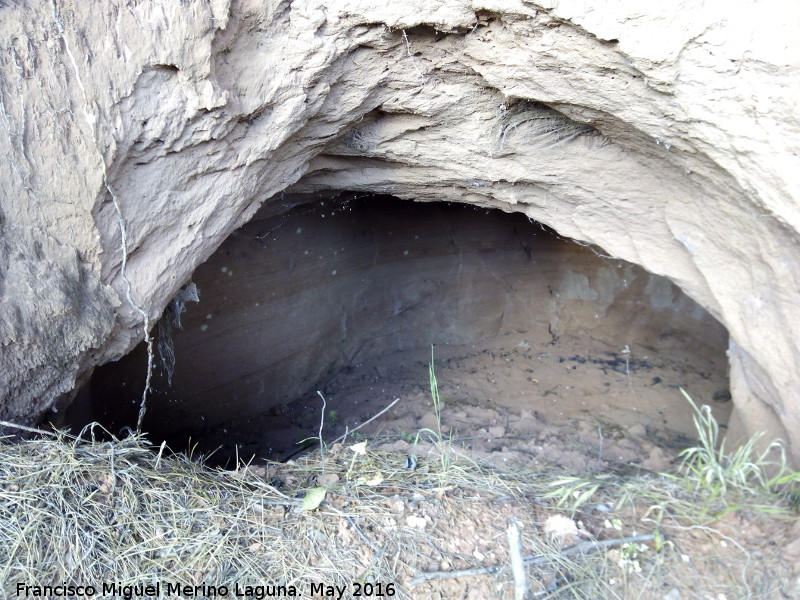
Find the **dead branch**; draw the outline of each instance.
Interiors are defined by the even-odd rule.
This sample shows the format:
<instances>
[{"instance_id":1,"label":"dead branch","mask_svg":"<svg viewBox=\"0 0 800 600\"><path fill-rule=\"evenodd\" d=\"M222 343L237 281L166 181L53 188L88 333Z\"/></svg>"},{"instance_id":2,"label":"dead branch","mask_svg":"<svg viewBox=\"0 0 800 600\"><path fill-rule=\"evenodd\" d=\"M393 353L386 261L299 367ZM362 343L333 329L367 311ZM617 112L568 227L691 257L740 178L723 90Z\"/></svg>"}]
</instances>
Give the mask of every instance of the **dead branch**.
<instances>
[{"instance_id":1,"label":"dead branch","mask_svg":"<svg viewBox=\"0 0 800 600\"><path fill-rule=\"evenodd\" d=\"M435 571L422 573L408 581L408 585L416 585L429 581L465 577L488 574L497 575L508 569L508 565L490 565L490 566L451 571ZM628 543L636 543L654 540L655 534L644 534L642 535L598 541L582 542L564 550L561 554L565 557L580 553L587 554L606 548L622 545ZM538 566L551 561L551 557L546 555L529 555L524 557L523 561L526 566Z\"/></svg>"}]
</instances>

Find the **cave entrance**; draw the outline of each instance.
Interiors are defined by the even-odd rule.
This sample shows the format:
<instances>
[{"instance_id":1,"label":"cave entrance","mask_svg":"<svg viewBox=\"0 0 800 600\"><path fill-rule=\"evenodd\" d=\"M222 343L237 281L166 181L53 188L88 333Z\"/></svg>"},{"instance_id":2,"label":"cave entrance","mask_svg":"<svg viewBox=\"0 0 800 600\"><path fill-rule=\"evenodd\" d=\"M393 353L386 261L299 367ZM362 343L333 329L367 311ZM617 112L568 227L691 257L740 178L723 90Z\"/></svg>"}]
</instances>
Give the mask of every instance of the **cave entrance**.
<instances>
[{"instance_id":1,"label":"cave entrance","mask_svg":"<svg viewBox=\"0 0 800 600\"><path fill-rule=\"evenodd\" d=\"M288 459L318 434L323 395L326 401L324 437L330 440L360 425L399 398L392 409L359 432L410 440L421 428L435 428L428 376L432 344L443 409L442 428L478 453L504 453L503 457L553 460L577 469L608 460L656 467L692 438L691 411L678 390L682 387L700 402L710 404L719 422L727 423L731 404L727 388L727 330L669 280L561 237L521 214L445 203L416 203L387 196L343 194L334 198L286 201L282 215L260 215L232 235L194 274L191 285L168 308L156 329L158 365L143 427L152 443L166 440L172 449L213 453L212 463L229 464L232 459ZM66 414L73 430L95 419L114 432L135 424L147 360L142 344L121 360L99 367ZM193 284L199 292L199 302L188 302Z\"/></svg>"}]
</instances>

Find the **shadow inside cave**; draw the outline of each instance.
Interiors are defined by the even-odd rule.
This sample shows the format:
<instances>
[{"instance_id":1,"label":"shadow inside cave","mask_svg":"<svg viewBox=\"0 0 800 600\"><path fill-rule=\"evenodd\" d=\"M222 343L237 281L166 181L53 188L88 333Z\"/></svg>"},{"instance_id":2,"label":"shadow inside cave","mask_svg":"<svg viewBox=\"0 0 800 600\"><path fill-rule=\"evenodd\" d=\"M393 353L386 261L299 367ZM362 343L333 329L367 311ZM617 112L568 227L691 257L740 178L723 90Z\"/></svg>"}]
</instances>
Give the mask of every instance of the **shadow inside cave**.
<instances>
[{"instance_id":1,"label":"shadow inside cave","mask_svg":"<svg viewBox=\"0 0 800 600\"><path fill-rule=\"evenodd\" d=\"M325 397L324 438L334 439L372 417L395 399L401 401L363 432L406 437L432 424L428 372L432 344L436 344L436 367L446 405L443 424L467 444L489 450L507 449L514 440L524 440L531 455L564 461L564 454L550 453L540 437L563 422L572 431L584 431L583 442L562 438L555 446L582 443L601 446L622 431L659 441L663 447L693 434L690 411L678 391L679 386L711 406L722 424L729 415L725 328L667 279L567 240L523 215L462 205L415 203L388 196L347 194L332 198L290 198L282 215L261 214L233 234L191 277L200 301L185 292L168 308L154 332L160 352L143 428L152 442L166 441L173 450L209 454L212 464L230 465L233 460L287 459L316 441ZM136 423L147 361L143 343L126 356L98 368L66 412L66 424L74 430L96 420L115 433ZM618 445L615 460L640 462L639 450Z\"/></svg>"}]
</instances>

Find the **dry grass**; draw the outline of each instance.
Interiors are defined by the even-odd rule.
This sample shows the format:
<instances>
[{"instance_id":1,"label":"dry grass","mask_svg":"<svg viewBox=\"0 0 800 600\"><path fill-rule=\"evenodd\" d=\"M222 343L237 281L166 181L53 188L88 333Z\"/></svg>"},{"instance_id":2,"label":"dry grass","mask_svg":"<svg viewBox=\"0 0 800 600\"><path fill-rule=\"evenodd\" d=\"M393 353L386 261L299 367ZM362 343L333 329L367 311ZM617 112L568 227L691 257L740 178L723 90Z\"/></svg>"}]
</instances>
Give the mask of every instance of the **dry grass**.
<instances>
[{"instance_id":1,"label":"dry grass","mask_svg":"<svg viewBox=\"0 0 800 600\"><path fill-rule=\"evenodd\" d=\"M632 478L608 477L576 508L568 500L578 499L585 485L572 497L557 469L500 468L474 463L452 447L451 461L443 463L434 445L413 447L401 441L349 446L338 444L290 463L243 467L235 471L213 470L183 455L169 456L140 437L92 443L62 436L16 443L0 442L0 579L5 597L35 597L36 589L17 586L93 585L100 598L103 585L116 584L114 596L124 597L124 586L160 585L160 597L191 596L167 592L167 585L196 586L194 597L222 597L221 588L253 598L282 597L274 586L293 587L305 597L321 596L328 591L311 585L344 586L343 597L353 597L364 584L381 585L382 595L403 598L512 598L513 588L505 530L512 519L519 522L533 598L661 598L673 587L684 586L688 570L696 579L681 597L769 597L788 576L774 543L793 513L784 501L772 496L770 506L782 514L767 516L777 527L760 526L763 543L757 550L736 541L716 520L731 504L704 505L703 515L691 513L701 492L670 477L652 474ZM324 500L313 510L303 510L304 494L313 489L325 490ZM555 514L576 526L575 531L545 533ZM653 541L620 544L612 540L649 533ZM729 511L728 517L756 510L752 502ZM418 457L416 470L405 466L409 451ZM130 590L135 598L149 595L145 591ZM553 483L562 480L555 496Z\"/></svg>"}]
</instances>

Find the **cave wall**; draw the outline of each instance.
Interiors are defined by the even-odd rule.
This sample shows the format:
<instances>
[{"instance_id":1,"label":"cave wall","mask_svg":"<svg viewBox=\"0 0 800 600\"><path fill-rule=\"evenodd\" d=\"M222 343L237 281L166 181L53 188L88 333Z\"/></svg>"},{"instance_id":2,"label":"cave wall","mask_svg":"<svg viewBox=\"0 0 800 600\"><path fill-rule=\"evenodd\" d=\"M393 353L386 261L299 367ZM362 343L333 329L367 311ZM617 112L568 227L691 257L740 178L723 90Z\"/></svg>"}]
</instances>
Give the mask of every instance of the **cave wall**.
<instances>
[{"instance_id":1,"label":"cave wall","mask_svg":"<svg viewBox=\"0 0 800 600\"><path fill-rule=\"evenodd\" d=\"M0 190L0 371L0 417L30 423L63 405L95 366L120 357L137 343L198 265L258 210L284 213L283 192L362 190L427 201L451 200L521 212L569 236L667 277L724 323L731 335L732 388L742 434L762 428L792 440L795 457L800 458L799 296L798 91L800 7L778 2L716 2L642 11L633 0L589 8L582 2L545 3L476 1L383 3L366 0L328 3L232 1L107 4L28 1L0 7Z\"/></svg>"},{"instance_id":2,"label":"cave wall","mask_svg":"<svg viewBox=\"0 0 800 600\"><path fill-rule=\"evenodd\" d=\"M156 328L157 366L144 428L156 438L167 438L179 448L188 437L207 439L209 429L239 430L232 422L261 422L340 377L377 361L381 387L404 378L407 364L427 365L434 344L439 361L492 348L535 348L534 355L550 356L566 337L619 353L630 344L649 367L671 363L670 351L687 357L688 371L702 373L711 382L715 364L723 364L728 332L667 279L561 238L522 215L449 203L416 203L391 197L362 194L322 198L278 216L253 219L226 239L217 251L194 272L186 293L169 307ZM82 400L71 405L69 422L76 430L94 419L113 430L135 425L147 361L144 343L129 354L96 370ZM663 397L679 397L674 384L657 377ZM533 373L539 359L526 361L526 372ZM411 385L425 385L423 368ZM680 384L696 393L686 378ZM72 416L75 410L86 410L89 414ZM647 404L637 395L639 410Z\"/></svg>"}]
</instances>

